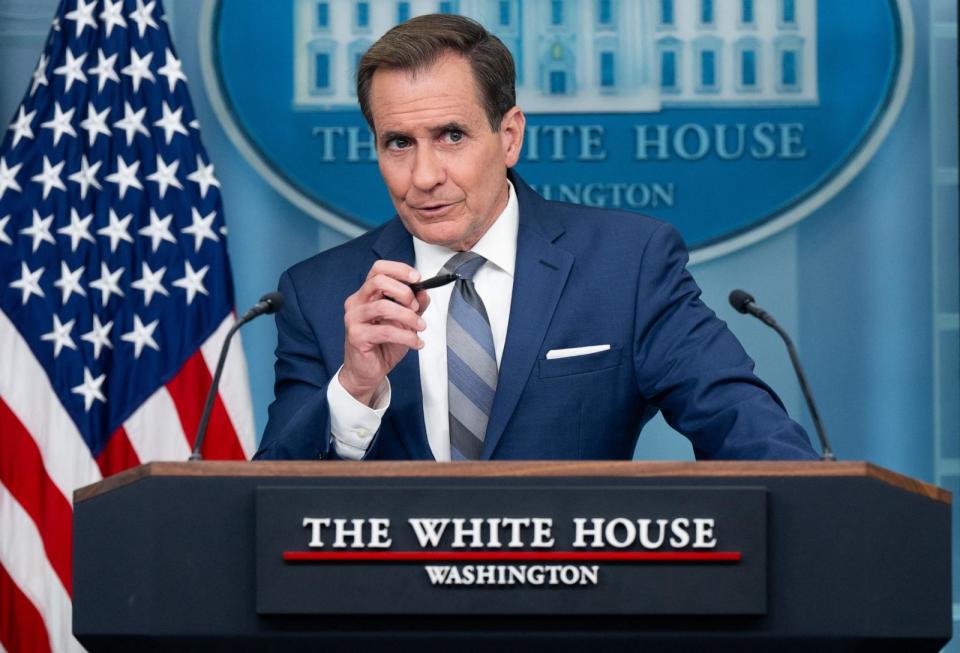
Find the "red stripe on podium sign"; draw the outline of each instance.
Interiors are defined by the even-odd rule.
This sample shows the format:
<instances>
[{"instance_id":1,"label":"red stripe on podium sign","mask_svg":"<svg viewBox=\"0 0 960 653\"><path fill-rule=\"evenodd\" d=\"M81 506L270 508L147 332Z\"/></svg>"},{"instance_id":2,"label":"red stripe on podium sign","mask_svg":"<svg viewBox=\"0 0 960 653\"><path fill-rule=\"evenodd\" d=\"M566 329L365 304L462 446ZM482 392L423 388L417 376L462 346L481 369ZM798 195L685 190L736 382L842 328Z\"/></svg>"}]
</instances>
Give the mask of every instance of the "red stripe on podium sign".
<instances>
[{"instance_id":1,"label":"red stripe on podium sign","mask_svg":"<svg viewBox=\"0 0 960 653\"><path fill-rule=\"evenodd\" d=\"M613 551L591 552L583 551L543 552L487 552L469 551L465 552L447 551L380 551L376 552L364 551L320 552L316 551L288 551L283 554L284 560L290 562L419 562L442 561L448 562L491 561L569 562L578 561L679 563L694 562L738 562L742 560L741 552L700 552L678 551L661 552Z\"/></svg>"}]
</instances>

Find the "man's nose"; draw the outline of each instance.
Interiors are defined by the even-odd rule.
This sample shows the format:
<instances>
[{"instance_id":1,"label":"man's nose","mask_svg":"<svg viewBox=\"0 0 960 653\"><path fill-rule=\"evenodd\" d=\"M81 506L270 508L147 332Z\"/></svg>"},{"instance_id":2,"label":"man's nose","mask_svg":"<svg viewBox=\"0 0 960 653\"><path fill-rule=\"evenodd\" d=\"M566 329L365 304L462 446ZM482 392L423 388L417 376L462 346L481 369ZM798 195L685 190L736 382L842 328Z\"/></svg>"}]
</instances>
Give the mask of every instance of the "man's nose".
<instances>
[{"instance_id":1,"label":"man's nose","mask_svg":"<svg viewBox=\"0 0 960 653\"><path fill-rule=\"evenodd\" d=\"M428 191L443 183L445 179L445 170L436 152L430 147L417 147L413 163L412 182L419 190Z\"/></svg>"}]
</instances>

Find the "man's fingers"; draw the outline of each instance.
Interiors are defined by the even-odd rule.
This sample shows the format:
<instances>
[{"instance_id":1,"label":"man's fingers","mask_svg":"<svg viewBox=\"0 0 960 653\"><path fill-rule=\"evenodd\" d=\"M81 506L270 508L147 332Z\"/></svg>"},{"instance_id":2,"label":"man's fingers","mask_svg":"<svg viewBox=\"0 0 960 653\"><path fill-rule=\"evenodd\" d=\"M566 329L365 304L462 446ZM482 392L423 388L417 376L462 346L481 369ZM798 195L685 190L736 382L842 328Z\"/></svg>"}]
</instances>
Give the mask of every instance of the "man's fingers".
<instances>
[{"instance_id":1,"label":"man's fingers","mask_svg":"<svg viewBox=\"0 0 960 653\"><path fill-rule=\"evenodd\" d=\"M415 299L413 292L407 284L385 275L379 274L368 279L358 292L360 300L366 302L375 301L383 297L387 297L398 303L416 310L420 306L414 307L414 303L419 304Z\"/></svg>"},{"instance_id":2,"label":"man's fingers","mask_svg":"<svg viewBox=\"0 0 960 653\"><path fill-rule=\"evenodd\" d=\"M413 310L390 300L381 299L376 301L359 305L350 311L347 317L348 324L352 322L363 324L376 324L390 321L414 331L424 330L425 326L423 319Z\"/></svg>"},{"instance_id":3,"label":"man's fingers","mask_svg":"<svg viewBox=\"0 0 960 653\"><path fill-rule=\"evenodd\" d=\"M425 290L421 290L416 294L415 299L417 305L411 306L411 309L422 315L430 303L430 298L428 292Z\"/></svg>"},{"instance_id":4,"label":"man's fingers","mask_svg":"<svg viewBox=\"0 0 960 653\"><path fill-rule=\"evenodd\" d=\"M346 333L344 348L344 362L340 381L350 394L359 400L369 404L371 393L408 349L420 349L424 345L417 332L426 326L418 312L423 310L426 297L417 298L407 284L419 281L421 275L411 266L395 261L380 260L374 263L361 287L344 301L344 325Z\"/></svg>"},{"instance_id":5,"label":"man's fingers","mask_svg":"<svg viewBox=\"0 0 960 653\"><path fill-rule=\"evenodd\" d=\"M420 274L416 269L404 263L382 259L375 262L368 273L367 278L368 280L379 274L391 277L405 283L412 283L420 280Z\"/></svg>"},{"instance_id":6,"label":"man's fingers","mask_svg":"<svg viewBox=\"0 0 960 653\"><path fill-rule=\"evenodd\" d=\"M409 286L390 277L383 275L377 275L370 278L354 293L348 297L344 304L345 314L360 305L378 300L385 297L414 310L419 310L420 305Z\"/></svg>"},{"instance_id":7,"label":"man's fingers","mask_svg":"<svg viewBox=\"0 0 960 653\"><path fill-rule=\"evenodd\" d=\"M402 345L412 349L420 349L424 343L415 332L392 324L384 323L380 324L364 324L358 327L352 335L357 339L354 343L360 351L365 352L378 346L391 344ZM348 341L353 341L352 337L348 335Z\"/></svg>"}]
</instances>

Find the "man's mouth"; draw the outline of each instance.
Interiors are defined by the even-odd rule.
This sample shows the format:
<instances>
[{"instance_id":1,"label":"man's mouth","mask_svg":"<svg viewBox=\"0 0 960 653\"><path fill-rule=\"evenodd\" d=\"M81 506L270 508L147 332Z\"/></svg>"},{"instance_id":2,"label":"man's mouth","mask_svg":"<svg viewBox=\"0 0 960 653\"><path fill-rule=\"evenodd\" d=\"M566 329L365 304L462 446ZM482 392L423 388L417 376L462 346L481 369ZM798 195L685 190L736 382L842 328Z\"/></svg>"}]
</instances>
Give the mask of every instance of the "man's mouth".
<instances>
[{"instance_id":1,"label":"man's mouth","mask_svg":"<svg viewBox=\"0 0 960 653\"><path fill-rule=\"evenodd\" d=\"M427 218L437 218L442 217L451 211L458 204L455 202L451 202L449 203L431 203L413 207L416 212L420 215Z\"/></svg>"}]
</instances>

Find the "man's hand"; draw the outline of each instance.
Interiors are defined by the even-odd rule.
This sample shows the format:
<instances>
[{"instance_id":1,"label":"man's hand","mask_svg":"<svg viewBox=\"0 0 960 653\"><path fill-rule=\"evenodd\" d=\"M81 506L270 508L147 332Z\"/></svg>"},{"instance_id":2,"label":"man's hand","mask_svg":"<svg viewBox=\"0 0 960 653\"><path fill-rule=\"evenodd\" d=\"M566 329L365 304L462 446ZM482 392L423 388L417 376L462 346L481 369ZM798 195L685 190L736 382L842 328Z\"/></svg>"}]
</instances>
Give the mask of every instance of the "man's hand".
<instances>
[{"instance_id":1,"label":"man's hand","mask_svg":"<svg viewBox=\"0 0 960 653\"><path fill-rule=\"evenodd\" d=\"M420 349L424 344L417 333L426 327L421 315L429 303L427 292L421 291L415 295L406 283L418 282L421 276L415 269L403 263L379 259L371 268L364 283L357 292L348 297L344 305L345 342L344 347L344 363L339 375L340 383L346 391L363 404L370 405L375 392L386 376L411 348Z\"/></svg>"}]
</instances>

